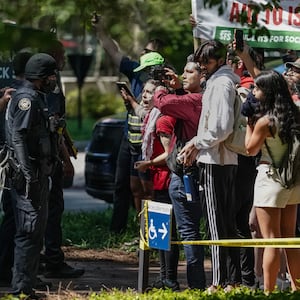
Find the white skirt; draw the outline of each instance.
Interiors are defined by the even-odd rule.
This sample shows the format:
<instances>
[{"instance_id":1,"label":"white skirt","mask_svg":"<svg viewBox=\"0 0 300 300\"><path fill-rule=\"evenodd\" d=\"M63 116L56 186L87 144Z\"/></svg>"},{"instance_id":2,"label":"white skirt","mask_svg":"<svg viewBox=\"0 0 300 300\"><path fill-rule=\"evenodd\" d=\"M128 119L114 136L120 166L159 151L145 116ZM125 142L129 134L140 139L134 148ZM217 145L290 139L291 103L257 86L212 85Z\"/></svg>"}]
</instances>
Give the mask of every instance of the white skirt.
<instances>
[{"instance_id":1,"label":"white skirt","mask_svg":"<svg viewBox=\"0 0 300 300\"><path fill-rule=\"evenodd\" d=\"M280 183L276 181L268 174L271 165L265 164L260 164L257 168L258 173L256 179L254 189L254 201L253 205L256 207L265 207L284 208L288 205L296 204L300 203L300 178L298 178L295 185L289 189L284 188Z\"/></svg>"}]
</instances>

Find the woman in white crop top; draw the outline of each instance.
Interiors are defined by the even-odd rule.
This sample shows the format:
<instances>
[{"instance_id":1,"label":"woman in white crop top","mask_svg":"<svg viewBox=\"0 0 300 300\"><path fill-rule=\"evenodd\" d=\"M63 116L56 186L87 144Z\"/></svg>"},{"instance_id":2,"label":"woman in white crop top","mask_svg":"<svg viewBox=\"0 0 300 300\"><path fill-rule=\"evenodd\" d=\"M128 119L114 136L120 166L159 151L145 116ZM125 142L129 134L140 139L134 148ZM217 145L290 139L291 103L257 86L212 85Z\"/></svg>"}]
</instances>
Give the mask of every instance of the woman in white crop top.
<instances>
[{"instance_id":1,"label":"woman in white crop top","mask_svg":"<svg viewBox=\"0 0 300 300\"><path fill-rule=\"evenodd\" d=\"M266 141L274 160L280 161L287 147L286 143L290 139L291 125L296 123L300 124L300 112L291 97L286 81L282 75L274 71L268 71L260 73L256 78L253 93L255 97L259 102L259 106L254 124L248 122L245 144L249 155L257 155L260 150L262 154L258 170L254 191L254 204L259 225L263 238L295 237L297 206L300 201L300 176L293 187L289 189L284 188L275 180L270 167L272 160L269 155L265 145ZM265 292L269 292L274 291L278 272L280 265L280 252L279 248L270 248L266 247L264 251L263 261L264 287ZM292 290L300 290L300 269L298 260L300 256L300 249L285 249L288 269L291 279L291 286Z\"/></svg>"}]
</instances>

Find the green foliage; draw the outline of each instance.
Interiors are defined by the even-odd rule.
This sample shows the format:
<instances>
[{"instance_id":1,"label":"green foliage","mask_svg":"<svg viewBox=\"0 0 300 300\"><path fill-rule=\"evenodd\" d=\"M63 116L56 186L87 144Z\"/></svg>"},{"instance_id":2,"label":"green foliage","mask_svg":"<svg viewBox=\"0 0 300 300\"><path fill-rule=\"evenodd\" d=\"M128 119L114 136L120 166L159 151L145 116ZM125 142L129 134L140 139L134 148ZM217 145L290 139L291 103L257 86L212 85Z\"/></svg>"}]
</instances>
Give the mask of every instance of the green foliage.
<instances>
[{"instance_id":1,"label":"green foliage","mask_svg":"<svg viewBox=\"0 0 300 300\"><path fill-rule=\"evenodd\" d=\"M134 300L149 300L147 299L156 300L162 300L160 299L169 300L192 300L196 299L207 300L258 300L266 299L271 300L279 300L290 299L295 300L300 298L300 292L293 293L289 292L279 292L277 291L272 293L267 296L263 291L257 290L251 290L247 288L236 288L230 292L226 293L221 289L216 293L210 295L207 291L193 290L185 290L181 292L173 292L170 290L153 290L147 293L141 294L137 293L137 291L129 289L125 291L120 291L116 289L108 290L102 290L98 293L93 293L89 296L89 300Z\"/></svg>"},{"instance_id":2,"label":"green foliage","mask_svg":"<svg viewBox=\"0 0 300 300\"><path fill-rule=\"evenodd\" d=\"M88 117L92 118L97 119L101 117L120 112L124 111L124 107L122 98L118 95L112 93L110 94L101 94L98 88L88 88L84 87L82 90L81 100L82 102L82 115L84 118ZM67 118L75 118L78 114L78 89L75 89L67 93L66 98L66 104L67 110L66 112Z\"/></svg>"},{"instance_id":3,"label":"green foliage","mask_svg":"<svg viewBox=\"0 0 300 300\"><path fill-rule=\"evenodd\" d=\"M179 73L182 71L187 55L193 52L193 44L192 29L188 21L191 10L191 1L171 0L167 1L161 0L117 0L113 1L99 0L78 0L74 6L74 0L34 0L2 0L0 4L0 18L13 20L22 25L28 25L47 30L56 27L59 37L67 34L80 43L83 49L86 41L87 33L94 37L94 32L90 22L92 12L96 11L101 15L109 33L119 44L121 49L137 60L144 44L151 38L158 37L165 41L167 46L163 54ZM264 26L258 25L256 16L261 11L279 6L281 1L274 0L252 5L253 9L252 22L248 24L250 36L268 35L269 33ZM220 15L224 13L227 2L219 0L204 0L204 4L208 7L217 6ZM249 16L243 12L240 17L240 22L245 25Z\"/></svg>"}]
</instances>

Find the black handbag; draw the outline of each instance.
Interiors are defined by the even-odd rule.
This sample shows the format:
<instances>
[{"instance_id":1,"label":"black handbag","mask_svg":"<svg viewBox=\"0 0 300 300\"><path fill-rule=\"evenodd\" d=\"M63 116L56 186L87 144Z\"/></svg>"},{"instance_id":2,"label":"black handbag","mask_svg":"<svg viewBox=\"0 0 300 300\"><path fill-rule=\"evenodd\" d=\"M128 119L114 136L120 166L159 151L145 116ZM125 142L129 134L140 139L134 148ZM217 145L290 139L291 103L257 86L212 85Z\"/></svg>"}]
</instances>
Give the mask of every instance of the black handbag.
<instances>
[{"instance_id":1,"label":"black handbag","mask_svg":"<svg viewBox=\"0 0 300 300\"><path fill-rule=\"evenodd\" d=\"M174 131L176 138L176 143L173 148L171 152L169 154L166 159L166 163L168 167L171 171L172 172L181 177L183 176L183 164L177 162L177 156L185 145L185 143L182 139L182 129L183 123L182 125L183 120L177 120Z\"/></svg>"}]
</instances>

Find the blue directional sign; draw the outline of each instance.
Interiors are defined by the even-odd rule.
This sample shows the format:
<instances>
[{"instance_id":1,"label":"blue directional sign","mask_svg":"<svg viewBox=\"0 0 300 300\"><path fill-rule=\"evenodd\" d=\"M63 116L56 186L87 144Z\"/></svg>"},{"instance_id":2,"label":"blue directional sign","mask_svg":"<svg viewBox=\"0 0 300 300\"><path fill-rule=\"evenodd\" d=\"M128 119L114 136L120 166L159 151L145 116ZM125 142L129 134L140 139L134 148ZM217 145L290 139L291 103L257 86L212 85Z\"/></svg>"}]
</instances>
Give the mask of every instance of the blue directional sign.
<instances>
[{"instance_id":1,"label":"blue directional sign","mask_svg":"<svg viewBox=\"0 0 300 300\"><path fill-rule=\"evenodd\" d=\"M150 248L154 248L164 250L170 250L171 226L172 205L153 201L148 201L148 234L147 238L148 242Z\"/></svg>"}]
</instances>

